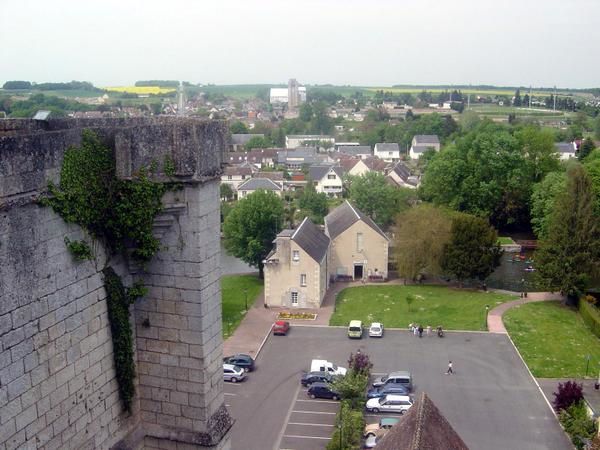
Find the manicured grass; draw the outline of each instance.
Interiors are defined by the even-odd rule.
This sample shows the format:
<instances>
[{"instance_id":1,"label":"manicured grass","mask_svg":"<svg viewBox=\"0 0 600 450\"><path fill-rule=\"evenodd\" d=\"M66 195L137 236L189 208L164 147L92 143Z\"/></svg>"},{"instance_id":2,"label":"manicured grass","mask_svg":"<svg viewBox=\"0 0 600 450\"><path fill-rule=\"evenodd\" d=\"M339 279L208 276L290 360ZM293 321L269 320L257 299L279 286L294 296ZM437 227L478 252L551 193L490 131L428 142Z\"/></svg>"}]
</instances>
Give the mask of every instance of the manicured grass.
<instances>
[{"instance_id":1,"label":"manicured grass","mask_svg":"<svg viewBox=\"0 0 600 450\"><path fill-rule=\"evenodd\" d=\"M557 302L541 302L521 305L508 310L503 317L504 324L513 340L534 376L543 378L584 377L586 374L587 356L590 355L588 376L594 376L598 374L600 359L600 340L587 328L578 312Z\"/></svg>"},{"instance_id":2,"label":"manicured grass","mask_svg":"<svg viewBox=\"0 0 600 450\"><path fill-rule=\"evenodd\" d=\"M514 240L512 238L508 237L498 237L498 243L501 245L506 245L515 244Z\"/></svg>"},{"instance_id":3,"label":"manicured grass","mask_svg":"<svg viewBox=\"0 0 600 450\"><path fill-rule=\"evenodd\" d=\"M231 275L221 277L222 305L222 318L223 338L226 339L233 333L245 315L245 295L244 290L247 289L247 298L248 308L251 308L256 298L263 289L263 281L259 279L257 275Z\"/></svg>"},{"instance_id":4,"label":"manicured grass","mask_svg":"<svg viewBox=\"0 0 600 450\"><path fill-rule=\"evenodd\" d=\"M330 325L347 325L351 319L362 320L366 327L373 321L379 321L389 328L408 328L409 323L417 323L434 328L440 325L445 329L462 330L486 330L486 314L485 305L489 305L490 309L502 303L516 299L517 297L503 294L487 293L465 289L457 289L440 286L421 286L383 285L381 286L363 286L344 289L338 295L336 301L336 310L330 321ZM416 296L409 309L405 299L410 293Z\"/></svg>"}]
</instances>

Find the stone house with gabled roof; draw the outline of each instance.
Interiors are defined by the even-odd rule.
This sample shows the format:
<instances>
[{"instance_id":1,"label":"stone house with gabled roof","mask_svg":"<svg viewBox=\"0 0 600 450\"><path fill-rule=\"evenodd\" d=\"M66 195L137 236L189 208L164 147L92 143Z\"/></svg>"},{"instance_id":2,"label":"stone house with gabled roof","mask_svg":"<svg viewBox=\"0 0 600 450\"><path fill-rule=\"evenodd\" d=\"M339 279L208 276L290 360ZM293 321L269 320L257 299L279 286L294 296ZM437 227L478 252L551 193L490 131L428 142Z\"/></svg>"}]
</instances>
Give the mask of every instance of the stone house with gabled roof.
<instances>
[{"instance_id":1,"label":"stone house with gabled roof","mask_svg":"<svg viewBox=\"0 0 600 450\"><path fill-rule=\"evenodd\" d=\"M400 149L398 143L376 143L374 149L374 156L388 162L394 162L400 160Z\"/></svg>"},{"instance_id":2,"label":"stone house with gabled roof","mask_svg":"<svg viewBox=\"0 0 600 450\"><path fill-rule=\"evenodd\" d=\"M269 191L273 192L280 197L282 196L283 187L283 183L278 183L268 178L251 178L239 184L237 188L238 199L242 199L249 195L258 190L262 190Z\"/></svg>"},{"instance_id":3,"label":"stone house with gabled roof","mask_svg":"<svg viewBox=\"0 0 600 450\"><path fill-rule=\"evenodd\" d=\"M348 279L359 280L378 279L385 280L388 276L388 263L389 239L373 220L359 210L347 200L325 217L325 233L330 239L329 264L329 274L331 279Z\"/></svg>"},{"instance_id":4,"label":"stone house with gabled roof","mask_svg":"<svg viewBox=\"0 0 600 450\"><path fill-rule=\"evenodd\" d=\"M322 165L313 165L309 167L309 179L313 182L317 193L324 193L331 197L336 197L341 195L343 191L343 170L340 166Z\"/></svg>"},{"instance_id":5,"label":"stone house with gabled roof","mask_svg":"<svg viewBox=\"0 0 600 450\"><path fill-rule=\"evenodd\" d=\"M327 257L330 239L307 216L296 230L286 229L279 233L274 241L275 246L264 260L264 301L266 306L282 307L319 308L329 285L327 265Z\"/></svg>"},{"instance_id":6,"label":"stone house with gabled roof","mask_svg":"<svg viewBox=\"0 0 600 450\"><path fill-rule=\"evenodd\" d=\"M399 161L388 174L387 178L392 181L395 186L408 188L412 189L416 189L418 184L418 177L412 176L410 171L403 161Z\"/></svg>"},{"instance_id":7,"label":"stone house with gabled roof","mask_svg":"<svg viewBox=\"0 0 600 450\"><path fill-rule=\"evenodd\" d=\"M426 151L432 149L439 153L441 146L439 139L437 135L414 135L409 152L409 157L414 160L419 159L422 154Z\"/></svg>"}]
</instances>

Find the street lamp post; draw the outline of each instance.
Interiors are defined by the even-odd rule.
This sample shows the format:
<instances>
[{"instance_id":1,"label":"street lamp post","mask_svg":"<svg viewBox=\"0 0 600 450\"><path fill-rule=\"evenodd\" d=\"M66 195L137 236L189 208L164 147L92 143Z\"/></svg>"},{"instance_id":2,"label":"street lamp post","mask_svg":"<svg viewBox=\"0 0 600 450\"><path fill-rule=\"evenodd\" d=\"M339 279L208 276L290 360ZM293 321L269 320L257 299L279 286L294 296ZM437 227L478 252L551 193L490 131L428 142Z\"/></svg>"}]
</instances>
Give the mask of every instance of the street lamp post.
<instances>
[{"instance_id":1,"label":"street lamp post","mask_svg":"<svg viewBox=\"0 0 600 450\"><path fill-rule=\"evenodd\" d=\"M598 379L595 384L594 386L596 390L599 390L600 388L600 368L599 370Z\"/></svg>"},{"instance_id":2,"label":"street lamp post","mask_svg":"<svg viewBox=\"0 0 600 450\"><path fill-rule=\"evenodd\" d=\"M247 288L244 289L245 303L245 311L248 311L247 300Z\"/></svg>"},{"instance_id":3,"label":"street lamp post","mask_svg":"<svg viewBox=\"0 0 600 450\"><path fill-rule=\"evenodd\" d=\"M343 440L342 436L343 430L343 403L340 407L340 425L339 423L340 431L339 446L339 450L342 450L343 448Z\"/></svg>"}]
</instances>

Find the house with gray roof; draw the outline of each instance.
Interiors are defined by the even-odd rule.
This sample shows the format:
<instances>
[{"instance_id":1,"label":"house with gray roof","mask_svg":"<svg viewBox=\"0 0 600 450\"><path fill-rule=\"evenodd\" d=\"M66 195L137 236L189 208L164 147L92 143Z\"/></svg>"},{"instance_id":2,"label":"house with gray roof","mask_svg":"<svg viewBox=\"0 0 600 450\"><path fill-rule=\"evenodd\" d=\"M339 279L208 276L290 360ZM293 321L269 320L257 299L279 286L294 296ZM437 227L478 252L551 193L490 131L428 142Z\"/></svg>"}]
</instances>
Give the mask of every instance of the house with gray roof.
<instances>
[{"instance_id":1,"label":"house with gray roof","mask_svg":"<svg viewBox=\"0 0 600 450\"><path fill-rule=\"evenodd\" d=\"M331 240L328 263L329 275L331 279L356 280L385 280L388 276L388 263L389 239L386 235L373 220L349 202L345 202L336 208L325 217L325 233Z\"/></svg>"},{"instance_id":2,"label":"house with gray roof","mask_svg":"<svg viewBox=\"0 0 600 450\"><path fill-rule=\"evenodd\" d=\"M274 248L263 261L264 269L264 300L266 306L293 308L316 308L320 307L329 285L327 266L327 257L330 239L307 216L295 230L284 230L278 234L274 242Z\"/></svg>"},{"instance_id":3,"label":"house with gray roof","mask_svg":"<svg viewBox=\"0 0 600 450\"><path fill-rule=\"evenodd\" d=\"M570 143L566 142L555 143L555 148L560 160L567 160L576 157L576 145L574 142Z\"/></svg>"},{"instance_id":4,"label":"house with gray roof","mask_svg":"<svg viewBox=\"0 0 600 450\"><path fill-rule=\"evenodd\" d=\"M268 178L250 178L237 186L238 199L242 199L258 190L270 191L281 197L283 190L283 183L278 183Z\"/></svg>"},{"instance_id":5,"label":"house with gray roof","mask_svg":"<svg viewBox=\"0 0 600 450\"><path fill-rule=\"evenodd\" d=\"M311 165L309 168L308 178L313 182L315 189L318 193L325 193L330 197L336 197L341 196L343 189L343 170L341 166L321 165Z\"/></svg>"},{"instance_id":6,"label":"house with gray roof","mask_svg":"<svg viewBox=\"0 0 600 450\"><path fill-rule=\"evenodd\" d=\"M245 181L251 178L253 173L256 169L248 163L243 164L232 166L225 166L223 170L223 174L221 176L221 183L230 185L232 189L237 190L239 185Z\"/></svg>"},{"instance_id":7,"label":"house with gray roof","mask_svg":"<svg viewBox=\"0 0 600 450\"><path fill-rule=\"evenodd\" d=\"M299 148L282 150L277 152L277 164L292 170L296 170L300 169L305 165L310 165L318 163L322 160L319 156L315 147L303 147Z\"/></svg>"},{"instance_id":8,"label":"house with gray roof","mask_svg":"<svg viewBox=\"0 0 600 450\"><path fill-rule=\"evenodd\" d=\"M414 160L419 159L422 154L426 151L432 149L439 153L441 146L439 139L437 135L414 135L409 152L409 157Z\"/></svg>"},{"instance_id":9,"label":"house with gray roof","mask_svg":"<svg viewBox=\"0 0 600 450\"><path fill-rule=\"evenodd\" d=\"M388 162L394 162L400 160L400 149L398 143L376 143L374 149L374 156Z\"/></svg>"},{"instance_id":10,"label":"house with gray roof","mask_svg":"<svg viewBox=\"0 0 600 450\"><path fill-rule=\"evenodd\" d=\"M361 159L365 159L373 155L373 151L370 146L354 145L349 146L339 146L336 152L337 154L360 158Z\"/></svg>"},{"instance_id":11,"label":"house with gray roof","mask_svg":"<svg viewBox=\"0 0 600 450\"><path fill-rule=\"evenodd\" d=\"M415 189L418 185L418 177L412 176L409 169L404 162L400 161L394 165L393 169L389 171L387 177L395 186L408 188Z\"/></svg>"}]
</instances>

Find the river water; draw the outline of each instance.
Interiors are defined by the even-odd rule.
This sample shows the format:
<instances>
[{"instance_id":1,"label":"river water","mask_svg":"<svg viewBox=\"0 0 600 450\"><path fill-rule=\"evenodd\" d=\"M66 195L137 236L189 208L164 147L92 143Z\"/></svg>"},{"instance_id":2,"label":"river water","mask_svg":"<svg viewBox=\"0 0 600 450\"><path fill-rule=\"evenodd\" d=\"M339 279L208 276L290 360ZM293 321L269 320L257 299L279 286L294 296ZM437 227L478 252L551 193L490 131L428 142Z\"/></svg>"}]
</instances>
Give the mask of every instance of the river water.
<instances>
[{"instance_id":1,"label":"river water","mask_svg":"<svg viewBox=\"0 0 600 450\"><path fill-rule=\"evenodd\" d=\"M486 279L487 286L492 288L509 290L519 292L524 291L535 291L539 290L535 281L535 271L524 270L530 266L535 269L535 263L534 256L532 251L524 251L520 254L525 256L525 260L514 261L515 257L520 253L509 253L505 252L502 257L500 266Z\"/></svg>"}]
</instances>

